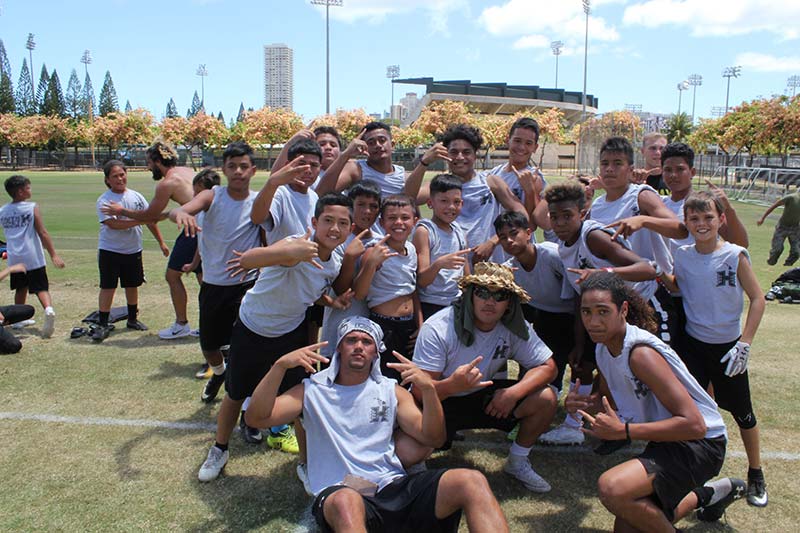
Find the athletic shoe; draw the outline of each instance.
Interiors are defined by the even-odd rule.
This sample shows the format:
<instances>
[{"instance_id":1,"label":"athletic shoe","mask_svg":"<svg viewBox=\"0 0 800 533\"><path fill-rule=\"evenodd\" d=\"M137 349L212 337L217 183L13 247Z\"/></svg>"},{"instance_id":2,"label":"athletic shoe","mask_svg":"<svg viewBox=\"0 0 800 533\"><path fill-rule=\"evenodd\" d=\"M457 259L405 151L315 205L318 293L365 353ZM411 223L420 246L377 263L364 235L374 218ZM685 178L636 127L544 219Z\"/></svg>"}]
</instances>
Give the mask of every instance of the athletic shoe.
<instances>
[{"instance_id":1,"label":"athletic shoe","mask_svg":"<svg viewBox=\"0 0 800 533\"><path fill-rule=\"evenodd\" d=\"M744 497L747 489L747 485L743 480L735 478L723 478L705 484L704 487L712 488L714 492L708 505L698 509L696 514L698 519L705 522L711 522L719 520L723 515L727 507L736 501Z\"/></svg>"},{"instance_id":2,"label":"athletic shoe","mask_svg":"<svg viewBox=\"0 0 800 533\"><path fill-rule=\"evenodd\" d=\"M44 339L51 338L54 332L55 320L55 310L51 307L47 307L45 310L45 318L41 334Z\"/></svg>"},{"instance_id":3,"label":"athletic shoe","mask_svg":"<svg viewBox=\"0 0 800 533\"><path fill-rule=\"evenodd\" d=\"M29 320L25 320L12 324L11 328L15 329L21 329L28 326L33 325L37 322L36 321L32 319L27 319Z\"/></svg>"},{"instance_id":4,"label":"athletic shoe","mask_svg":"<svg viewBox=\"0 0 800 533\"><path fill-rule=\"evenodd\" d=\"M527 457L516 457L510 454L502 470L521 482L528 490L539 493L549 492L551 488L550 484L534 471Z\"/></svg>"},{"instance_id":5,"label":"athletic shoe","mask_svg":"<svg viewBox=\"0 0 800 533\"><path fill-rule=\"evenodd\" d=\"M308 475L307 466L305 463L298 463L296 469L297 475L302 484L306 494L310 496L315 496L311 490L310 483Z\"/></svg>"},{"instance_id":6,"label":"athletic shoe","mask_svg":"<svg viewBox=\"0 0 800 533\"><path fill-rule=\"evenodd\" d=\"M561 425L541 435L538 440L542 443L548 445L560 445L564 446L571 445L580 445L584 443L585 437L583 433L579 428L575 428L563 423Z\"/></svg>"},{"instance_id":7,"label":"athletic shoe","mask_svg":"<svg viewBox=\"0 0 800 533\"><path fill-rule=\"evenodd\" d=\"M208 403L212 402L216 397L225 380L225 371L221 375L213 374L207 382L201 395L201 401Z\"/></svg>"},{"instance_id":8,"label":"athletic shoe","mask_svg":"<svg viewBox=\"0 0 800 533\"><path fill-rule=\"evenodd\" d=\"M228 450L223 451L214 444L210 449L206 460L201 467L198 473L198 479L202 482L208 482L217 478L229 459L229 454Z\"/></svg>"},{"instance_id":9,"label":"athletic shoe","mask_svg":"<svg viewBox=\"0 0 800 533\"><path fill-rule=\"evenodd\" d=\"M199 371L195 373L195 378L200 379L210 379L213 374L212 368L207 363L203 363Z\"/></svg>"},{"instance_id":10,"label":"athletic shoe","mask_svg":"<svg viewBox=\"0 0 800 533\"><path fill-rule=\"evenodd\" d=\"M600 444L593 450L595 454L603 456L609 455L630 445L631 443L629 440L624 439L620 440L602 440Z\"/></svg>"},{"instance_id":11,"label":"athletic shoe","mask_svg":"<svg viewBox=\"0 0 800 533\"><path fill-rule=\"evenodd\" d=\"M276 434L270 433L267 438L267 442L270 447L287 453L298 454L299 452L299 447L296 436L292 427L290 426Z\"/></svg>"},{"instance_id":12,"label":"athletic shoe","mask_svg":"<svg viewBox=\"0 0 800 533\"><path fill-rule=\"evenodd\" d=\"M191 329L188 323L182 324L175 322L172 326L161 330L158 333L159 338L166 340L176 339L188 336L191 334Z\"/></svg>"},{"instance_id":13,"label":"athletic shoe","mask_svg":"<svg viewBox=\"0 0 800 533\"><path fill-rule=\"evenodd\" d=\"M101 342L106 339L109 335L112 328L110 325L95 325L91 330L91 337L92 341L97 342Z\"/></svg>"},{"instance_id":14,"label":"athletic shoe","mask_svg":"<svg viewBox=\"0 0 800 533\"><path fill-rule=\"evenodd\" d=\"M766 489L766 484L763 475L759 478L752 477L748 475L747 490L747 503L752 506L761 507L767 506L768 500L768 495Z\"/></svg>"},{"instance_id":15,"label":"athletic shoe","mask_svg":"<svg viewBox=\"0 0 800 533\"><path fill-rule=\"evenodd\" d=\"M518 422L511 431L507 433L506 438L507 440L511 442L515 442L520 428L520 424Z\"/></svg>"},{"instance_id":16,"label":"athletic shoe","mask_svg":"<svg viewBox=\"0 0 800 533\"><path fill-rule=\"evenodd\" d=\"M250 444L261 444L263 441L263 436L260 430L256 428L250 426L246 424L245 419L245 411L241 411L240 416L240 430L244 440Z\"/></svg>"},{"instance_id":17,"label":"athletic shoe","mask_svg":"<svg viewBox=\"0 0 800 533\"><path fill-rule=\"evenodd\" d=\"M126 326L129 329L140 331L147 331L148 327L138 320L128 320Z\"/></svg>"},{"instance_id":18,"label":"athletic shoe","mask_svg":"<svg viewBox=\"0 0 800 533\"><path fill-rule=\"evenodd\" d=\"M200 335L200 330L198 329L192 329L191 331L190 329L189 335L193 337L199 337Z\"/></svg>"}]
</instances>

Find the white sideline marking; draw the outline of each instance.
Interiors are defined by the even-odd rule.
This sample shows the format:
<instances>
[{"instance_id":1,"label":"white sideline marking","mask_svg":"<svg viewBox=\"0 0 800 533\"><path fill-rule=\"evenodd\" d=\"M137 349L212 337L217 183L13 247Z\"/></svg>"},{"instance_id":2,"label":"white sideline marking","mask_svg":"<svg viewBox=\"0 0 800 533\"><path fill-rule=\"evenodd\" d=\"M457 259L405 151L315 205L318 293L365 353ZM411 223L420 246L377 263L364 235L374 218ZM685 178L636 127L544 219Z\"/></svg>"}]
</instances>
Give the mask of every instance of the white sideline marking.
<instances>
[{"instance_id":1,"label":"white sideline marking","mask_svg":"<svg viewBox=\"0 0 800 533\"><path fill-rule=\"evenodd\" d=\"M198 422L175 422L144 419L123 419L103 417L83 417L14 412L0 412L0 420L36 421L54 423L64 423L78 425L121 426L132 427L146 427L177 430L211 432L215 431L217 424ZM532 448L536 451L563 454L594 454L590 448L583 446L548 446L536 445ZM457 441L453 443L454 447L477 448L491 450L506 450L510 444L504 442L472 441L466 444ZM800 461L800 454L781 451L761 451L762 458L787 461ZM634 445L617 453L628 454L641 452L644 448L640 445ZM736 450L727 452L726 457L746 458L746 453ZM313 524L313 517L309 514L310 519ZM302 523L301 527L308 527Z\"/></svg>"}]
</instances>

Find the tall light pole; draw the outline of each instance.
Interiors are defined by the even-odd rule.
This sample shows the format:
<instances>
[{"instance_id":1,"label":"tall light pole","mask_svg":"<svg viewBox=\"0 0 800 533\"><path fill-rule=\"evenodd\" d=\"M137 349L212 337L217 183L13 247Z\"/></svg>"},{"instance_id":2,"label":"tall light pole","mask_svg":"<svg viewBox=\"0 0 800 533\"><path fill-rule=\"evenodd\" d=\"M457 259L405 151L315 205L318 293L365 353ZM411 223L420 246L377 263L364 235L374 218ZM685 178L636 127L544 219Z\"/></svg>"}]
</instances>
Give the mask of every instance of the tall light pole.
<instances>
[{"instance_id":1,"label":"tall light pole","mask_svg":"<svg viewBox=\"0 0 800 533\"><path fill-rule=\"evenodd\" d=\"M800 87L800 76L796 75L788 77L787 84L787 89L792 89L792 99L795 96L797 87Z\"/></svg>"},{"instance_id":2,"label":"tall light pole","mask_svg":"<svg viewBox=\"0 0 800 533\"><path fill-rule=\"evenodd\" d=\"M738 78L741 73L741 66L735 66L731 67L728 67L723 70L722 76L727 78L726 100L725 103L725 113L728 114L729 104L729 96L730 82L731 78Z\"/></svg>"},{"instance_id":3,"label":"tall light pole","mask_svg":"<svg viewBox=\"0 0 800 533\"><path fill-rule=\"evenodd\" d=\"M386 77L391 80L390 84L391 86L391 102L389 112L390 122L393 118L394 94L394 85L393 80L400 77L399 69L399 65L391 65L387 66L386 73Z\"/></svg>"},{"instance_id":4,"label":"tall light pole","mask_svg":"<svg viewBox=\"0 0 800 533\"><path fill-rule=\"evenodd\" d=\"M200 64L196 71L196 75L201 77L201 108L204 109L204 79L208 74L208 72L205 64Z\"/></svg>"},{"instance_id":5,"label":"tall light pole","mask_svg":"<svg viewBox=\"0 0 800 533\"><path fill-rule=\"evenodd\" d=\"M26 47L29 51L30 69L30 74L32 90L36 90L33 88L35 87L34 82L33 73L32 52L35 48L36 44L34 38L34 34L30 33L29 32L26 43Z\"/></svg>"},{"instance_id":6,"label":"tall light pole","mask_svg":"<svg viewBox=\"0 0 800 533\"><path fill-rule=\"evenodd\" d=\"M688 78L689 85L693 87L692 112L692 125L694 125L695 113L696 90L697 86L702 86L702 76L698 74L691 74Z\"/></svg>"},{"instance_id":7,"label":"tall light pole","mask_svg":"<svg viewBox=\"0 0 800 533\"><path fill-rule=\"evenodd\" d=\"M554 87L558 89L558 60L560 55L561 55L564 43L561 41L553 41L550 46L553 53L555 57L555 83Z\"/></svg>"},{"instance_id":8,"label":"tall light pole","mask_svg":"<svg viewBox=\"0 0 800 533\"><path fill-rule=\"evenodd\" d=\"M92 63L90 51L86 49L83 54L80 60L85 66L85 75L88 80L88 65ZM87 113L89 121L90 129L93 121L92 113L93 113L92 107L92 103L93 95L88 93L88 89L86 92L87 96ZM92 162L93 168L95 165L95 157L94 144L92 140L91 145L91 150Z\"/></svg>"},{"instance_id":9,"label":"tall light pole","mask_svg":"<svg viewBox=\"0 0 800 533\"><path fill-rule=\"evenodd\" d=\"M588 46L588 35L590 6L590 0L582 0L583 10L585 14L585 36L584 65L583 82L582 101L581 124L580 135L581 155L583 155L583 133L586 114L586 101L587 79ZM580 168L582 165L578 164Z\"/></svg>"},{"instance_id":10,"label":"tall light pole","mask_svg":"<svg viewBox=\"0 0 800 533\"><path fill-rule=\"evenodd\" d=\"M326 8L326 114L330 114L330 53L329 10L330 6L339 7L343 6L343 0L311 0L312 5L324 5Z\"/></svg>"},{"instance_id":11,"label":"tall light pole","mask_svg":"<svg viewBox=\"0 0 800 533\"><path fill-rule=\"evenodd\" d=\"M681 101L682 93L684 90L688 90L688 89L690 85L688 81L684 79L684 81L678 83L677 85L677 89L679 93L678 108L677 114L680 115L681 111Z\"/></svg>"},{"instance_id":12,"label":"tall light pole","mask_svg":"<svg viewBox=\"0 0 800 533\"><path fill-rule=\"evenodd\" d=\"M632 113L637 118L642 111L642 104L625 104L624 109ZM635 146L637 145L636 136L636 122L632 120L632 135L633 145Z\"/></svg>"}]
</instances>

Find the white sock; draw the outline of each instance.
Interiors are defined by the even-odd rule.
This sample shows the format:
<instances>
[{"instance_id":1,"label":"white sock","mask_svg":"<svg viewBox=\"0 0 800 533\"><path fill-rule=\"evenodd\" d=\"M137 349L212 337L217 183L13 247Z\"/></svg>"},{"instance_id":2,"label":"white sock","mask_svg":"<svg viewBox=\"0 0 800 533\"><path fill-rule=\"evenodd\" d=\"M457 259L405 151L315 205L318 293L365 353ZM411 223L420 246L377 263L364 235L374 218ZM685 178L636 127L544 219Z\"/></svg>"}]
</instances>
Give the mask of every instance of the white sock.
<instances>
[{"instance_id":1,"label":"white sock","mask_svg":"<svg viewBox=\"0 0 800 533\"><path fill-rule=\"evenodd\" d=\"M210 365L210 367L215 375L222 375L225 371L225 365L224 361L219 365Z\"/></svg>"},{"instance_id":2,"label":"white sock","mask_svg":"<svg viewBox=\"0 0 800 533\"><path fill-rule=\"evenodd\" d=\"M532 447L525 447L521 446L514 441L511 446L509 453L510 457L523 458L527 458L531 451Z\"/></svg>"},{"instance_id":3,"label":"white sock","mask_svg":"<svg viewBox=\"0 0 800 533\"><path fill-rule=\"evenodd\" d=\"M52 306L47 306L45 309L45 313L48 314L53 313L51 314L55 314L54 310Z\"/></svg>"},{"instance_id":4,"label":"white sock","mask_svg":"<svg viewBox=\"0 0 800 533\"><path fill-rule=\"evenodd\" d=\"M241 411L246 411L248 408L250 403L251 397L248 396L243 403L241 409Z\"/></svg>"}]
</instances>

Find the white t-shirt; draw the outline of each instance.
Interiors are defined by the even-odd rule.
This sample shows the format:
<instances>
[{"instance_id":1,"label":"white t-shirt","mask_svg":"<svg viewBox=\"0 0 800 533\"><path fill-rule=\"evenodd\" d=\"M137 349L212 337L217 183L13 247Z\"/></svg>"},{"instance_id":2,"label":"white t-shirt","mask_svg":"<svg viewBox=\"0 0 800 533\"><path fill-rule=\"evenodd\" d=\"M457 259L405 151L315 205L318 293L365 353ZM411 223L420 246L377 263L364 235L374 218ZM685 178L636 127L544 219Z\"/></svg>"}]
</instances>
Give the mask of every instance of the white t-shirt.
<instances>
[{"instance_id":1,"label":"white t-shirt","mask_svg":"<svg viewBox=\"0 0 800 533\"><path fill-rule=\"evenodd\" d=\"M7 243L7 261L10 266L22 262L29 271L41 268L46 265L42 243L35 228L34 219L34 211L37 203L27 201L9 203L0 208L0 221L2 225Z\"/></svg>"},{"instance_id":2,"label":"white t-shirt","mask_svg":"<svg viewBox=\"0 0 800 533\"><path fill-rule=\"evenodd\" d=\"M128 188L122 193L114 193L109 189L100 196L96 203L96 210L100 224L98 249L123 254L132 254L142 251L142 225L137 225L127 229L119 230L112 229L102 222L109 220L132 220L127 217L108 215L101 212L101 207L110 202L120 203L126 209L139 211L147 209L149 202L139 193Z\"/></svg>"},{"instance_id":3,"label":"white t-shirt","mask_svg":"<svg viewBox=\"0 0 800 533\"><path fill-rule=\"evenodd\" d=\"M392 165L393 171L387 174L382 173L374 169L368 165L366 160L357 160L356 163L361 169L361 178L374 181L380 186L382 198L391 195L404 193L406 176L404 168L398 165Z\"/></svg>"},{"instance_id":4,"label":"white t-shirt","mask_svg":"<svg viewBox=\"0 0 800 533\"><path fill-rule=\"evenodd\" d=\"M526 304L544 311L554 313L574 313L576 294L566 277L566 273L558 251L558 246L552 243L547 242L534 244L536 251L536 262L532 270L527 271L515 257L504 264L514 269L514 276L516 283L526 290L531 297L530 301Z\"/></svg>"},{"instance_id":5,"label":"white t-shirt","mask_svg":"<svg viewBox=\"0 0 800 533\"><path fill-rule=\"evenodd\" d=\"M536 334L530 325L525 323L530 338L526 341L516 336L501 323L497 324L493 330L486 332L474 329L475 341L472 346L466 347L459 341L454 326L454 307L448 307L436 313L425 322L419 332L414 349L414 363L425 371L441 372L441 380L451 376L459 366L469 363L480 355L484 359L476 366L484 376L493 376L511 360L517 361L524 369L530 369L544 364L551 356L552 352ZM474 392L474 390L459 394L459 396Z\"/></svg>"},{"instance_id":6,"label":"white t-shirt","mask_svg":"<svg viewBox=\"0 0 800 533\"><path fill-rule=\"evenodd\" d=\"M379 266L374 275L366 298L366 302L369 308L373 308L400 296L413 294L416 289L417 257L416 249L411 242L405 242L406 253L389 257Z\"/></svg>"},{"instance_id":7,"label":"white t-shirt","mask_svg":"<svg viewBox=\"0 0 800 533\"><path fill-rule=\"evenodd\" d=\"M489 171L487 175L495 175L501 178L508 186L511 191L524 205L525 199L525 192L521 185L517 176L512 170L508 170L508 163L504 163L496 166ZM536 166L528 165L523 169L529 171L540 178L543 184L542 191L547 185L547 184L542 174Z\"/></svg>"},{"instance_id":8,"label":"white t-shirt","mask_svg":"<svg viewBox=\"0 0 800 533\"><path fill-rule=\"evenodd\" d=\"M449 232L441 229L436 223L429 219L422 219L416 227L423 226L428 232L428 240L430 252L429 260L431 264L436 260L441 257L467 248L466 237L460 227L452 223ZM463 266L457 269L440 269L432 283L425 287L418 287L418 293L421 302L447 306L460 295L461 291L457 284L458 279L464 274Z\"/></svg>"},{"instance_id":9,"label":"white t-shirt","mask_svg":"<svg viewBox=\"0 0 800 533\"><path fill-rule=\"evenodd\" d=\"M287 185L283 185L277 188L270 206L270 217L263 223L267 233L267 244L272 244L291 235L305 234L311 223L318 198L317 193L310 188L306 193L297 192Z\"/></svg>"}]
</instances>

